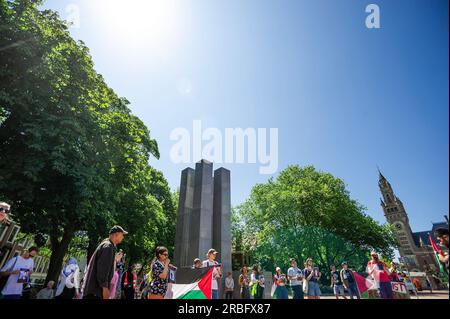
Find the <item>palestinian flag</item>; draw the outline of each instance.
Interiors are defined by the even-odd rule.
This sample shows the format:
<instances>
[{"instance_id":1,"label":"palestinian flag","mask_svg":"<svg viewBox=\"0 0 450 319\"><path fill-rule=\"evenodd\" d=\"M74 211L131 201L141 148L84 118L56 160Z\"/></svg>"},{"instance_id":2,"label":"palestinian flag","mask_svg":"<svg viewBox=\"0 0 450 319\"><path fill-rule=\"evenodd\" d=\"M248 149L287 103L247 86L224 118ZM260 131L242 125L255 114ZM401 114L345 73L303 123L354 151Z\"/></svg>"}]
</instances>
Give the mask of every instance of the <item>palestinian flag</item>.
<instances>
[{"instance_id":1,"label":"palestinian flag","mask_svg":"<svg viewBox=\"0 0 450 319\"><path fill-rule=\"evenodd\" d=\"M357 284L357 286L361 296L361 298L366 299L373 298L373 292L376 292L377 290L376 286L374 281L364 277L355 272L354 273L354 277Z\"/></svg>"},{"instance_id":2,"label":"palestinian flag","mask_svg":"<svg viewBox=\"0 0 450 319\"><path fill-rule=\"evenodd\" d=\"M184 268L179 268L176 272L176 283L172 284L172 299L211 299L212 295L212 279L213 271L215 267L211 266L212 267L198 268L200 269Z\"/></svg>"},{"instance_id":3,"label":"palestinian flag","mask_svg":"<svg viewBox=\"0 0 450 319\"><path fill-rule=\"evenodd\" d=\"M444 256L444 254L441 248L436 244L431 235L430 233L429 235L429 240L434 252L435 257L440 269L440 271L448 276L448 274L445 270L442 263L439 258L439 255Z\"/></svg>"}]
</instances>

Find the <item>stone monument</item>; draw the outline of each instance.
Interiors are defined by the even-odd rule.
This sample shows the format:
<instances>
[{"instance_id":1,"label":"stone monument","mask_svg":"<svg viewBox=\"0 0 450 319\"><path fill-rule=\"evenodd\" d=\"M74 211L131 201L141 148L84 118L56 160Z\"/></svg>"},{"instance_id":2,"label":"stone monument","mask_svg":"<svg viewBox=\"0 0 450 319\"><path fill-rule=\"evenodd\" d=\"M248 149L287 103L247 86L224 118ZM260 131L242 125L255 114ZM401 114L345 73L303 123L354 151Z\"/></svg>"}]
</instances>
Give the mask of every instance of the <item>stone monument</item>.
<instances>
[{"instance_id":1,"label":"stone monument","mask_svg":"<svg viewBox=\"0 0 450 319\"><path fill-rule=\"evenodd\" d=\"M224 168L219 168L213 172L213 164L207 160L202 160L196 164L195 170L189 167L182 171L181 178L175 243L174 264L179 267L191 267L194 259L199 258L205 261L207 251L211 248L216 249L219 253L216 260L222 264L224 279L227 272L232 272L231 257L231 207L230 184L230 171Z\"/></svg>"}]
</instances>

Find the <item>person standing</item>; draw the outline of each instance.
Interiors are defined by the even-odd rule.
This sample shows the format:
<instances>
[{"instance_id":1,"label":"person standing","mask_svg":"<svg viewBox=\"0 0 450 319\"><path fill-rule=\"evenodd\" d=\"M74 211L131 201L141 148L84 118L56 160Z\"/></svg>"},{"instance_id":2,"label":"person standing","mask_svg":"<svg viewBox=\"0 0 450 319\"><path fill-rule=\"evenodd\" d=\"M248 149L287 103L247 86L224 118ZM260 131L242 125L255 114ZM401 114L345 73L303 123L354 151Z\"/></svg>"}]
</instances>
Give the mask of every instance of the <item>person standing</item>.
<instances>
[{"instance_id":1,"label":"person standing","mask_svg":"<svg viewBox=\"0 0 450 319\"><path fill-rule=\"evenodd\" d=\"M282 273L281 268L277 266L276 271L276 272L274 276L274 286L276 286L275 290L274 295L276 299L289 299L288 292L288 290L286 286L287 282L286 275Z\"/></svg>"},{"instance_id":2,"label":"person standing","mask_svg":"<svg viewBox=\"0 0 450 319\"><path fill-rule=\"evenodd\" d=\"M131 300L135 299L135 294L137 283L137 276L136 274L134 265L130 264L128 267L127 271L123 274L121 282L122 296L124 297L121 299Z\"/></svg>"},{"instance_id":3,"label":"person standing","mask_svg":"<svg viewBox=\"0 0 450 319\"><path fill-rule=\"evenodd\" d=\"M57 288L56 295L55 299L73 299L76 297L78 298L80 294L80 277L79 279L80 270L76 258L70 258L67 265L65 266L61 272L60 277L59 283Z\"/></svg>"},{"instance_id":4,"label":"person standing","mask_svg":"<svg viewBox=\"0 0 450 319\"><path fill-rule=\"evenodd\" d=\"M391 282L389 278L390 274L389 270L387 269L386 264L380 260L378 255L375 251L371 251L371 259L367 265L368 273L373 279L376 283L379 289L381 298L384 299L393 299L393 294Z\"/></svg>"},{"instance_id":5,"label":"person standing","mask_svg":"<svg viewBox=\"0 0 450 319\"><path fill-rule=\"evenodd\" d=\"M390 274L389 279L390 277L391 282L400 282L400 278L398 272L396 263L392 261L391 263Z\"/></svg>"},{"instance_id":6,"label":"person standing","mask_svg":"<svg viewBox=\"0 0 450 319\"><path fill-rule=\"evenodd\" d=\"M348 268L348 264L344 261L342 264L342 268L340 272L340 277L345 289L347 289L349 293L350 297L350 299L354 299L355 296L357 298L355 299L360 299L360 295L354 275L352 270Z\"/></svg>"},{"instance_id":7,"label":"person standing","mask_svg":"<svg viewBox=\"0 0 450 319\"><path fill-rule=\"evenodd\" d=\"M119 276L120 277L118 264L122 259L124 255L123 251L121 249L115 256L115 263L114 268L115 270L112 278L111 281L110 295L109 299L116 299L117 288L119 280Z\"/></svg>"},{"instance_id":8,"label":"person standing","mask_svg":"<svg viewBox=\"0 0 450 319\"><path fill-rule=\"evenodd\" d=\"M36 247L31 247L20 256L17 256L9 260L0 271L0 277L9 276L4 287L1 292L3 299L20 299L22 296L24 285L30 283L30 277L33 272L34 267L34 263L33 258L37 256L39 249Z\"/></svg>"},{"instance_id":9,"label":"person standing","mask_svg":"<svg viewBox=\"0 0 450 319\"><path fill-rule=\"evenodd\" d=\"M152 280L150 284L150 294L149 299L164 299L168 289L168 278L170 262L168 250L166 247L161 246L156 248L155 254L155 258L152 263L151 269Z\"/></svg>"},{"instance_id":10,"label":"person standing","mask_svg":"<svg viewBox=\"0 0 450 319\"><path fill-rule=\"evenodd\" d=\"M304 299L304 295L302 285L303 278L303 274L302 270L298 268L297 262L294 258L290 258L290 263L291 267L289 268L287 273L290 284L293 294L293 299Z\"/></svg>"},{"instance_id":11,"label":"person standing","mask_svg":"<svg viewBox=\"0 0 450 319\"><path fill-rule=\"evenodd\" d=\"M55 295L54 286L55 282L53 281L49 281L46 287L42 289L37 293L36 298L37 299L53 299Z\"/></svg>"},{"instance_id":12,"label":"person standing","mask_svg":"<svg viewBox=\"0 0 450 319\"><path fill-rule=\"evenodd\" d=\"M215 249L209 249L208 253L207 254L207 260L203 261L202 266L205 267L215 266L215 268L212 275L213 276L212 289L212 299L219 299L218 289L219 285L218 286L218 281L222 276L222 271L220 266L217 261L215 261L216 257L218 253Z\"/></svg>"},{"instance_id":13,"label":"person standing","mask_svg":"<svg viewBox=\"0 0 450 319\"><path fill-rule=\"evenodd\" d=\"M336 299L339 299L339 295L343 297L343 299L347 299L345 295L345 292L342 279L341 278L340 274L337 270L335 265L331 265L330 270L331 268L331 288L332 288L335 295Z\"/></svg>"},{"instance_id":14,"label":"person standing","mask_svg":"<svg viewBox=\"0 0 450 319\"><path fill-rule=\"evenodd\" d=\"M263 299L264 297L265 283L265 279L263 275L262 273L261 275L260 267L257 265L255 265L251 274L250 279L251 290L251 294L253 297L253 299Z\"/></svg>"},{"instance_id":15,"label":"person standing","mask_svg":"<svg viewBox=\"0 0 450 319\"><path fill-rule=\"evenodd\" d=\"M202 268L202 262L199 258L195 258L193 264L192 269L197 269Z\"/></svg>"},{"instance_id":16,"label":"person standing","mask_svg":"<svg viewBox=\"0 0 450 319\"><path fill-rule=\"evenodd\" d=\"M228 272L227 276L225 280L225 299L229 300L233 299L234 285L234 280L232 274L232 272Z\"/></svg>"},{"instance_id":17,"label":"person standing","mask_svg":"<svg viewBox=\"0 0 450 319\"><path fill-rule=\"evenodd\" d=\"M241 273L239 277L240 293L241 299L250 299L249 284L249 279L247 275L247 273L248 271L246 266L244 265L241 269Z\"/></svg>"},{"instance_id":18,"label":"person standing","mask_svg":"<svg viewBox=\"0 0 450 319\"><path fill-rule=\"evenodd\" d=\"M101 242L93 254L89 262L83 281L83 286L82 293L84 299L109 299L110 295L111 281L114 274L115 262L116 246L120 244L124 239L124 235L129 234L120 226L113 226L109 233L109 237Z\"/></svg>"},{"instance_id":19,"label":"person standing","mask_svg":"<svg viewBox=\"0 0 450 319\"><path fill-rule=\"evenodd\" d=\"M318 268L313 266L313 262L312 258L308 258L305 265L304 273L304 277L306 281L307 287L307 299L320 299L321 292L320 289L319 285L319 281L322 275Z\"/></svg>"},{"instance_id":20,"label":"person standing","mask_svg":"<svg viewBox=\"0 0 450 319\"><path fill-rule=\"evenodd\" d=\"M0 224L7 220L8 219L8 215L10 211L10 205L8 203L4 202L0 202Z\"/></svg>"}]
</instances>

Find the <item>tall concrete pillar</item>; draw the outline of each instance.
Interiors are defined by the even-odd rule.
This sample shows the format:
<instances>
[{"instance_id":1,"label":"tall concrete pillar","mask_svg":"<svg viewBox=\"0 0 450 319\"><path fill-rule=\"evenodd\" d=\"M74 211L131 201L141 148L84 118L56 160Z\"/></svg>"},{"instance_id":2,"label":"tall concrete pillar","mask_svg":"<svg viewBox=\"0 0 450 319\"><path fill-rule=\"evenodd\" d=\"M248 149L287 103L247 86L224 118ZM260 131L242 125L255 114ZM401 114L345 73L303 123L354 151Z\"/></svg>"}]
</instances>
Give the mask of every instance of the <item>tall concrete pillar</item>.
<instances>
[{"instance_id":1,"label":"tall concrete pillar","mask_svg":"<svg viewBox=\"0 0 450 319\"><path fill-rule=\"evenodd\" d=\"M214 194L213 217L213 239L212 248L213 248L219 251L217 261L221 262L224 276L226 276L226 273L232 271L232 265L231 254L232 250L231 229L231 209L230 186L230 171L224 168L220 168L214 171Z\"/></svg>"},{"instance_id":2,"label":"tall concrete pillar","mask_svg":"<svg viewBox=\"0 0 450 319\"><path fill-rule=\"evenodd\" d=\"M213 206L213 165L210 161L202 160L196 164L195 175L194 200L193 211L190 221L189 244L188 257L191 262L196 258L205 259L207 251L212 247Z\"/></svg>"},{"instance_id":3,"label":"tall concrete pillar","mask_svg":"<svg viewBox=\"0 0 450 319\"><path fill-rule=\"evenodd\" d=\"M181 178L179 200L177 220L175 244L174 260L174 264L180 267L190 266L193 261L188 259L190 226L190 219L192 215L194 198L194 191L195 171L191 168L187 168L182 171Z\"/></svg>"}]
</instances>

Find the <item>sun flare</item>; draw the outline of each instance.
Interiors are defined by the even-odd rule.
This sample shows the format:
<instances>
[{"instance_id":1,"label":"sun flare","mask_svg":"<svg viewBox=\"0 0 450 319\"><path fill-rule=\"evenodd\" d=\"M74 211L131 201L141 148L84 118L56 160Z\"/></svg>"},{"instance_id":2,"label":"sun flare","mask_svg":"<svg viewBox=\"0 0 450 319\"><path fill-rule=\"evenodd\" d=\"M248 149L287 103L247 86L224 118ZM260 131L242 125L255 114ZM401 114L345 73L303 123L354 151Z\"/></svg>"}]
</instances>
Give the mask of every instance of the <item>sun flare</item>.
<instances>
[{"instance_id":1,"label":"sun flare","mask_svg":"<svg viewBox=\"0 0 450 319\"><path fill-rule=\"evenodd\" d=\"M153 50L165 50L175 42L179 32L180 8L181 5L179 0L97 0L92 1L93 9L98 20L99 25L112 41L120 42L124 46L130 48L150 48Z\"/></svg>"}]
</instances>

